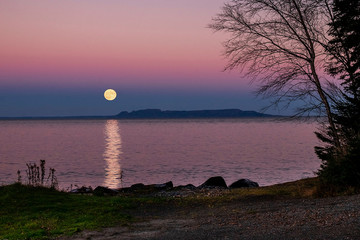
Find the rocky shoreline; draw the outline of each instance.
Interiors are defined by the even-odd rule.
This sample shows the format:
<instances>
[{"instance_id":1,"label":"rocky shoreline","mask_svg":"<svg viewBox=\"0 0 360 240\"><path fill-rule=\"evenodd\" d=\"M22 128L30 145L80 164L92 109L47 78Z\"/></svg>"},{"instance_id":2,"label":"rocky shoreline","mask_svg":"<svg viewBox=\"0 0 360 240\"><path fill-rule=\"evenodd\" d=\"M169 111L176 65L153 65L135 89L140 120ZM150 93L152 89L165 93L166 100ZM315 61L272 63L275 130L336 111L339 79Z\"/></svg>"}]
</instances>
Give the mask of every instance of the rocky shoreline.
<instances>
[{"instance_id":1,"label":"rocky shoreline","mask_svg":"<svg viewBox=\"0 0 360 240\"><path fill-rule=\"evenodd\" d=\"M102 186L99 186L94 189L84 186L80 188L72 189L69 193L76 194L89 194L99 196L134 195L147 195L151 196L172 197L177 197L188 196L197 194L202 193L209 194L209 190L212 190L211 193L216 195L218 193L225 190L241 188L250 188L259 187L259 184L251 180L247 179L240 179L233 183L228 186L222 176L216 176L208 179L204 183L197 187L191 184L176 186L174 188L172 181L166 182L167 183L144 185L146 184L140 183L134 184L129 187L116 189L113 189Z\"/></svg>"},{"instance_id":2,"label":"rocky shoreline","mask_svg":"<svg viewBox=\"0 0 360 240\"><path fill-rule=\"evenodd\" d=\"M151 208L140 206L134 210L139 221L125 226L116 226L96 231L84 231L70 237L63 237L64 240L91 239L95 240L116 239L151 239L155 240L178 239L235 239L250 240L259 239L276 240L280 239L299 240L310 240L317 239L336 240L344 239L355 240L360 238L360 195L329 197L317 198L305 192L313 190L317 179L306 179L257 189L233 190L223 187L190 187L180 186L180 190L173 186L170 190L157 191L156 196L161 196L172 193L184 193L184 197L194 194L214 197L206 198L174 199L158 204L154 204ZM305 191L300 196L282 195L286 188L288 192ZM241 195L245 192L255 192L261 191L260 195ZM264 190L273 189L274 195L270 195ZM221 195L219 199L217 194Z\"/></svg>"}]
</instances>

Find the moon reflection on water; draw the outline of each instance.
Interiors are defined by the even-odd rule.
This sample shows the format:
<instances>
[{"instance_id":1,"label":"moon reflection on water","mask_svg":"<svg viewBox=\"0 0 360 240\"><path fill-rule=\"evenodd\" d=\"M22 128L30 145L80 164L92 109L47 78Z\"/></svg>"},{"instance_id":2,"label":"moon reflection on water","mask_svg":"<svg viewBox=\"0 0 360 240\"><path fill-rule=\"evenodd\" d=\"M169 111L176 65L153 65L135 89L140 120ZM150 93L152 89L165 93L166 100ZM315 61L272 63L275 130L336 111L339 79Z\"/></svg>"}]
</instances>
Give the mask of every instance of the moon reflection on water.
<instances>
[{"instance_id":1,"label":"moon reflection on water","mask_svg":"<svg viewBox=\"0 0 360 240\"><path fill-rule=\"evenodd\" d=\"M115 189L115 188L119 188L122 184L121 174L122 174L120 162L122 153L122 142L120 134L120 129L117 120L107 120L105 126L105 150L103 155L106 165L105 170L105 174L104 185L107 187Z\"/></svg>"}]
</instances>

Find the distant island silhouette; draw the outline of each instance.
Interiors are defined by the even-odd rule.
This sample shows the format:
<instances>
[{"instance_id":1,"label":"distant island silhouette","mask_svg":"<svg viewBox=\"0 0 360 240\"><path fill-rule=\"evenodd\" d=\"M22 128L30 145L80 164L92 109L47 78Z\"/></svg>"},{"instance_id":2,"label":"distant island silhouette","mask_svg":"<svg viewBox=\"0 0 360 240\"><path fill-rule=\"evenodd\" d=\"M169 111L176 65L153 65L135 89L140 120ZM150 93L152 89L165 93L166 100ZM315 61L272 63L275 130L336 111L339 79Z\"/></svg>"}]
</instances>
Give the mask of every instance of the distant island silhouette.
<instances>
[{"instance_id":1,"label":"distant island silhouette","mask_svg":"<svg viewBox=\"0 0 360 240\"><path fill-rule=\"evenodd\" d=\"M115 116L115 118L124 119L173 119L177 118L181 119L186 118L232 118L255 117L276 117L273 115L265 114L254 111L243 111L239 109L231 109L209 110L203 110L181 111L171 111L169 110L163 111L159 109L146 109L144 110L139 110L130 112L124 111Z\"/></svg>"},{"instance_id":2,"label":"distant island silhouette","mask_svg":"<svg viewBox=\"0 0 360 240\"><path fill-rule=\"evenodd\" d=\"M185 111L165 110L165 111L158 109L145 109L141 110L137 110L129 112L127 111L123 111L116 115L106 116L65 116L43 117L39 116L29 117L0 117L0 120L12 120L31 119L35 120L37 119L41 120L52 119L174 119L209 118L257 118L280 117L277 115L273 115L260 113L255 111L245 111L238 109L231 109L209 110L195 110Z\"/></svg>"}]
</instances>

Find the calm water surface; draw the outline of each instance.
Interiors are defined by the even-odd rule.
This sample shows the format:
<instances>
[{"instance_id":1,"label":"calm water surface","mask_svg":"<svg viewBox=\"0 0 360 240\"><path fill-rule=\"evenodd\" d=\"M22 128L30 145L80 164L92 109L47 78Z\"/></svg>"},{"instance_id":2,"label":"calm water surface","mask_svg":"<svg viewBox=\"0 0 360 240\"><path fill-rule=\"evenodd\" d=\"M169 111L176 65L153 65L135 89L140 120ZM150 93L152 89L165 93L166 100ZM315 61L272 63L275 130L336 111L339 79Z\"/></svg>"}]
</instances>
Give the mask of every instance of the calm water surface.
<instances>
[{"instance_id":1,"label":"calm water surface","mask_svg":"<svg viewBox=\"0 0 360 240\"><path fill-rule=\"evenodd\" d=\"M25 170L27 162L37 162L41 159L45 159L48 167L54 167L61 187L66 190L71 184L93 186L103 185L113 188L124 187L141 182L147 184L173 181L174 185L192 184L199 185L212 176L222 175L228 184L241 178L249 178L263 185L269 185L314 176L314 172L319 168L320 162L315 155L313 148L318 142L313 133L318 125L314 122L282 121L271 119L212 119L210 120L36 120L0 121L0 184L14 182L17 178L16 170L20 169L24 180L26 176Z\"/></svg>"}]
</instances>

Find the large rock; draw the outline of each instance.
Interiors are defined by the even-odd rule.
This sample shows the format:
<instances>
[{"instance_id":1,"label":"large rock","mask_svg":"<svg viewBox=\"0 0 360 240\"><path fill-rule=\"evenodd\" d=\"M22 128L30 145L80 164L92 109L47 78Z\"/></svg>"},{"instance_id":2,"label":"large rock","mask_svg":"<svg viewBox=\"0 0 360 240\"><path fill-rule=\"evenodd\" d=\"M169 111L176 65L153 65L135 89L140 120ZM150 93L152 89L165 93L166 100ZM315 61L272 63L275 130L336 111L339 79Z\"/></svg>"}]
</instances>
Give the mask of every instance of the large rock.
<instances>
[{"instance_id":1,"label":"large rock","mask_svg":"<svg viewBox=\"0 0 360 240\"><path fill-rule=\"evenodd\" d=\"M174 187L174 190L195 190L198 188L196 187L192 184L188 184L186 185L181 185Z\"/></svg>"},{"instance_id":2,"label":"large rock","mask_svg":"<svg viewBox=\"0 0 360 240\"><path fill-rule=\"evenodd\" d=\"M170 181L165 183L159 184L154 184L146 185L142 183L140 183L134 184L127 188L122 188L118 190L125 193L148 193L166 190L169 190L173 188L173 184L172 181Z\"/></svg>"},{"instance_id":3,"label":"large rock","mask_svg":"<svg viewBox=\"0 0 360 240\"><path fill-rule=\"evenodd\" d=\"M119 192L116 190L101 186L96 187L93 191L93 194L97 196L101 196L108 195L113 196L118 194Z\"/></svg>"},{"instance_id":4,"label":"large rock","mask_svg":"<svg viewBox=\"0 0 360 240\"><path fill-rule=\"evenodd\" d=\"M259 184L256 182L252 181L248 179L241 179L233 183L228 187L231 188L244 188L255 187L259 187Z\"/></svg>"},{"instance_id":5,"label":"large rock","mask_svg":"<svg viewBox=\"0 0 360 240\"><path fill-rule=\"evenodd\" d=\"M130 189L134 191L135 190L140 190L146 187L145 186L143 183L136 183L138 184L134 184L130 186Z\"/></svg>"},{"instance_id":6,"label":"large rock","mask_svg":"<svg viewBox=\"0 0 360 240\"><path fill-rule=\"evenodd\" d=\"M87 187L83 186L84 187L73 189L69 192L71 193L80 194L89 194L93 193L93 190L91 186Z\"/></svg>"},{"instance_id":7,"label":"large rock","mask_svg":"<svg viewBox=\"0 0 360 240\"><path fill-rule=\"evenodd\" d=\"M173 184L172 181L171 181L161 184L155 184L153 185L155 189L160 190L168 190L173 188Z\"/></svg>"},{"instance_id":8,"label":"large rock","mask_svg":"<svg viewBox=\"0 0 360 240\"><path fill-rule=\"evenodd\" d=\"M205 182L201 185L199 186L202 187L218 187L227 188L227 186L225 180L220 176L215 176L217 177L212 177L210 178Z\"/></svg>"}]
</instances>

